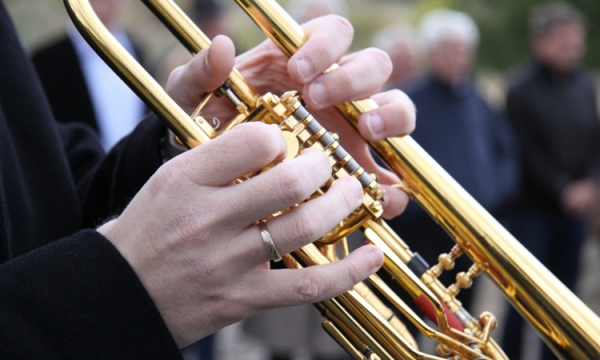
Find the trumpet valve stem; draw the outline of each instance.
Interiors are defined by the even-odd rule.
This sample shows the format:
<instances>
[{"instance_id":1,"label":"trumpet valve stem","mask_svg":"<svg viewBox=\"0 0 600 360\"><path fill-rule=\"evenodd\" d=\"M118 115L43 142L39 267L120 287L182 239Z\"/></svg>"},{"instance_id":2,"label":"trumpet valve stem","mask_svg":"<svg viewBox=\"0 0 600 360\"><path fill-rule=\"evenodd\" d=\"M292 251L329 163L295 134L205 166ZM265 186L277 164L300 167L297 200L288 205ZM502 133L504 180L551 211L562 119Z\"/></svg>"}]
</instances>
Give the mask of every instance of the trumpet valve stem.
<instances>
[{"instance_id":1,"label":"trumpet valve stem","mask_svg":"<svg viewBox=\"0 0 600 360\"><path fill-rule=\"evenodd\" d=\"M467 275L468 274L464 272L460 272L457 276L457 283L462 289L466 289L471 287L473 282L473 279Z\"/></svg>"},{"instance_id":2,"label":"trumpet valve stem","mask_svg":"<svg viewBox=\"0 0 600 360\"><path fill-rule=\"evenodd\" d=\"M473 283L473 279L479 275L483 271L483 267L478 264L473 264L466 273L462 272L458 273L456 277L456 283L452 285L448 288L448 291L451 296L455 296L459 293L461 289L467 289L471 287Z\"/></svg>"},{"instance_id":3,"label":"trumpet valve stem","mask_svg":"<svg viewBox=\"0 0 600 360\"><path fill-rule=\"evenodd\" d=\"M450 255L445 253L440 255L438 259L440 264L443 269L447 271L453 269L455 265L455 259Z\"/></svg>"}]
</instances>

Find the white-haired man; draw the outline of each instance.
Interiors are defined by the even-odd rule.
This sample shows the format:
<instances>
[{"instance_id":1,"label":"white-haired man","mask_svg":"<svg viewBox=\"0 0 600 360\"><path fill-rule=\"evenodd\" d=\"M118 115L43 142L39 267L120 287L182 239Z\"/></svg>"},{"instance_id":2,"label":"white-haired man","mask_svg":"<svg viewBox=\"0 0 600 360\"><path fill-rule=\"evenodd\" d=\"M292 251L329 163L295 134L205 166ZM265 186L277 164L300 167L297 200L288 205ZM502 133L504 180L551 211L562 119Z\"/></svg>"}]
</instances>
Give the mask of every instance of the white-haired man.
<instances>
[{"instance_id":1,"label":"white-haired man","mask_svg":"<svg viewBox=\"0 0 600 360\"><path fill-rule=\"evenodd\" d=\"M417 51L415 38L413 29L409 26L405 24L392 24L378 31L374 36L372 40L372 45L387 52L392 61L393 69L387 84L388 88L406 87L414 81L417 75Z\"/></svg>"},{"instance_id":2,"label":"white-haired man","mask_svg":"<svg viewBox=\"0 0 600 360\"><path fill-rule=\"evenodd\" d=\"M475 52L479 39L478 29L474 21L466 14L448 9L436 9L425 15L418 25L418 35L429 61L430 73L406 91L416 105L418 113L418 126L414 134L416 141L456 179L477 201L494 214L501 212L515 191L517 165L510 135L504 118L490 109L471 83L470 76ZM448 236L429 216L426 212L411 202L404 215L391 221L391 225L409 244L413 250L419 252L429 264L436 263L440 253L448 251L454 245ZM468 310L471 298L470 291L462 291L458 298ZM457 263L456 271L465 271L471 263L466 258ZM455 277L448 274L441 280L447 283L452 282Z\"/></svg>"}]
</instances>

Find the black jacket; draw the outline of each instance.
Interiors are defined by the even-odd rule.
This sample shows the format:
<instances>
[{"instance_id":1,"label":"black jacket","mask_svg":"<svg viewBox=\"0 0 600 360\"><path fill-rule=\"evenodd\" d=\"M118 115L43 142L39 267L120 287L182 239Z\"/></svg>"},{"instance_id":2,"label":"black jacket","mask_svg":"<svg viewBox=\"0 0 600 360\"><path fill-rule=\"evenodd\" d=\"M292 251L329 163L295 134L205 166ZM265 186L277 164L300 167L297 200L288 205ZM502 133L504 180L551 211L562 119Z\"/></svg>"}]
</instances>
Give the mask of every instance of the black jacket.
<instances>
[{"instance_id":1,"label":"black jacket","mask_svg":"<svg viewBox=\"0 0 600 360\"><path fill-rule=\"evenodd\" d=\"M160 165L158 141L165 129L155 117L142 122L132 135L122 141L106 157L93 133L81 125L57 125L52 119L48 105L30 62L21 47L4 7L0 2L0 130L0 265L0 359L161 358L180 358L177 347L154 304L130 266L111 243L94 230L81 230L100 222L121 209Z\"/></svg>"},{"instance_id":2,"label":"black jacket","mask_svg":"<svg viewBox=\"0 0 600 360\"><path fill-rule=\"evenodd\" d=\"M522 184L520 201L522 206L550 209L561 212L560 199L561 193L569 182L589 177L598 177L600 169L600 128L596 104L596 94L591 76L582 70L567 74L559 74L539 62L532 62L515 77L510 88L507 101L507 114L521 145Z\"/></svg>"}]
</instances>

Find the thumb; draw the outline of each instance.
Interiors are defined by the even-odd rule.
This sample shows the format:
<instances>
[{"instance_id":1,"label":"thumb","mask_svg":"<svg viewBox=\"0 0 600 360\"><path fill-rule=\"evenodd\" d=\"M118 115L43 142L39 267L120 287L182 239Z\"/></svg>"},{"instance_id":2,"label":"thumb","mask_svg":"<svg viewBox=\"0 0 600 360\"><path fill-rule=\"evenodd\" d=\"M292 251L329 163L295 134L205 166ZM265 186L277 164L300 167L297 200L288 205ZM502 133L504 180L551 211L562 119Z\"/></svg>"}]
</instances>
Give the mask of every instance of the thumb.
<instances>
[{"instance_id":1,"label":"thumb","mask_svg":"<svg viewBox=\"0 0 600 360\"><path fill-rule=\"evenodd\" d=\"M167 92L186 112L190 113L194 110L201 100L205 93L215 90L227 79L233 68L235 59L235 50L232 40L225 36L221 35L214 38L210 47L201 51L187 63L173 70L168 79L166 88Z\"/></svg>"}]
</instances>

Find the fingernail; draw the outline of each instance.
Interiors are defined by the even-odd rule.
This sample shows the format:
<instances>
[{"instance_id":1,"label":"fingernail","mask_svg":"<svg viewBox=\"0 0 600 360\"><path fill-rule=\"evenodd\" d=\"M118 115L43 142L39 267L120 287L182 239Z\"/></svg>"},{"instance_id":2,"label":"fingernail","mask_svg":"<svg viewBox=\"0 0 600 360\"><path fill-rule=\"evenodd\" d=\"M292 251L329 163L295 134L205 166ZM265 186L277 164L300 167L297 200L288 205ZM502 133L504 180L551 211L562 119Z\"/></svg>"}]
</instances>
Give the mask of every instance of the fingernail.
<instances>
[{"instance_id":1,"label":"fingernail","mask_svg":"<svg viewBox=\"0 0 600 360\"><path fill-rule=\"evenodd\" d=\"M369 130L369 131L374 138L378 137L382 132L383 130L383 122L381 118L378 114L369 114L367 118L367 126Z\"/></svg>"},{"instance_id":2,"label":"fingernail","mask_svg":"<svg viewBox=\"0 0 600 360\"><path fill-rule=\"evenodd\" d=\"M312 65L309 61L304 58L302 58L297 61L297 70L300 76L303 80L308 81L311 76L312 76L313 69Z\"/></svg>"},{"instance_id":3,"label":"fingernail","mask_svg":"<svg viewBox=\"0 0 600 360\"><path fill-rule=\"evenodd\" d=\"M377 271L382 266L384 261L384 257L383 253L380 249L376 247L372 247L368 255L370 257L374 271Z\"/></svg>"},{"instance_id":4,"label":"fingernail","mask_svg":"<svg viewBox=\"0 0 600 360\"><path fill-rule=\"evenodd\" d=\"M351 181L352 186L357 195L357 202L356 206L358 207L362 202L364 193L363 190L361 183L357 180L352 180L354 181Z\"/></svg>"},{"instance_id":5,"label":"fingernail","mask_svg":"<svg viewBox=\"0 0 600 360\"><path fill-rule=\"evenodd\" d=\"M325 88L321 83L317 82L318 83L313 83L310 87L309 96L312 102L316 105L320 107L326 102L327 98L326 90Z\"/></svg>"}]
</instances>

